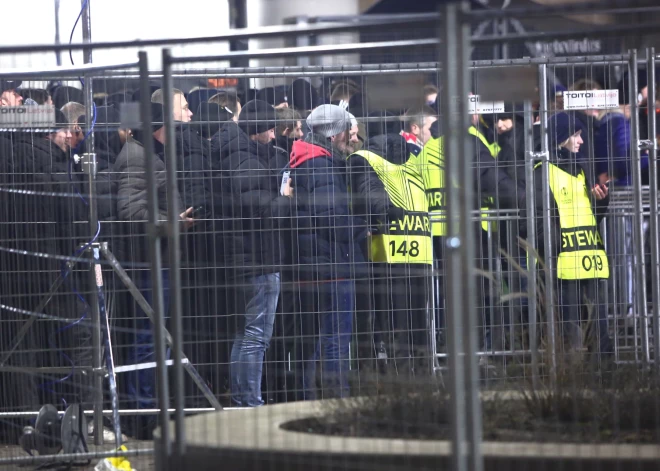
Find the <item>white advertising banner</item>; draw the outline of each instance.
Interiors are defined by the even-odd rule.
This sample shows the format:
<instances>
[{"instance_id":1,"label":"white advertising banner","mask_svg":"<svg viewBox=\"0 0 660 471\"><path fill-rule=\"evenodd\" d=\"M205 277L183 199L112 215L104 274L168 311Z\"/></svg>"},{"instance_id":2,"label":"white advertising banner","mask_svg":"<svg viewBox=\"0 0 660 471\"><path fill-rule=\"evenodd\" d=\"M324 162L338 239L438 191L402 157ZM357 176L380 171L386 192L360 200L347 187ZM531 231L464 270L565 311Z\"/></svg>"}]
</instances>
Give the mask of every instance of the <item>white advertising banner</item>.
<instances>
[{"instance_id":1,"label":"white advertising banner","mask_svg":"<svg viewBox=\"0 0 660 471\"><path fill-rule=\"evenodd\" d=\"M0 107L0 129L21 129L25 128L44 129L53 129L55 125L55 110L54 105L40 105L36 106L27 106L5 107Z\"/></svg>"},{"instance_id":2,"label":"white advertising banner","mask_svg":"<svg viewBox=\"0 0 660 471\"><path fill-rule=\"evenodd\" d=\"M577 91L567 91L563 93L564 110L607 109L611 109L619 107L619 91L615 89L611 90L599 90Z\"/></svg>"},{"instance_id":3,"label":"white advertising banner","mask_svg":"<svg viewBox=\"0 0 660 471\"><path fill-rule=\"evenodd\" d=\"M505 113L505 108L504 101L481 101L479 95L473 95L468 97L468 114L488 114Z\"/></svg>"}]
</instances>

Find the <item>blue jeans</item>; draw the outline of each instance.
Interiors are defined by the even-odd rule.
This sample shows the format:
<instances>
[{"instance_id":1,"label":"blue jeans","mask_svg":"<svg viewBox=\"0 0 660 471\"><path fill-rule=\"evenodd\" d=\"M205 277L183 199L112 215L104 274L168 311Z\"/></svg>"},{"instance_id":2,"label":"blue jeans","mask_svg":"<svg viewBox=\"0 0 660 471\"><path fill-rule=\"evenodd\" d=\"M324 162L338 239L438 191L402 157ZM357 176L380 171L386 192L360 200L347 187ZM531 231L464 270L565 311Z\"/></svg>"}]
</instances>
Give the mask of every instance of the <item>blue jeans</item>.
<instances>
[{"instance_id":1,"label":"blue jeans","mask_svg":"<svg viewBox=\"0 0 660 471\"><path fill-rule=\"evenodd\" d=\"M127 360L129 365L156 361L153 329L153 325L142 309L136 304L135 332ZM157 408L156 393L156 368L149 368L127 373L127 388L129 396L138 409ZM152 278L150 270L144 270L138 274L136 284L141 293L149 304L153 307ZM165 322L169 317L169 272L166 268L162 271L163 287L163 307Z\"/></svg>"},{"instance_id":2,"label":"blue jeans","mask_svg":"<svg viewBox=\"0 0 660 471\"><path fill-rule=\"evenodd\" d=\"M313 400L319 397L348 397L350 390L348 380L351 336L352 332L354 305L355 285L353 281L335 281L306 286L302 298L300 324L302 347L302 357L300 377L302 381L302 400ZM317 363L321 358L321 395L317 390Z\"/></svg>"},{"instance_id":3,"label":"blue jeans","mask_svg":"<svg viewBox=\"0 0 660 471\"><path fill-rule=\"evenodd\" d=\"M231 370L230 374L232 403L239 407L253 407L263 405L261 393L261 386L264 355L269 345L272 335L275 316L280 290L280 273L273 273L249 278L240 286L236 290L236 305L243 308L233 314L238 315L239 325L236 334L231 354Z\"/></svg>"}]
</instances>

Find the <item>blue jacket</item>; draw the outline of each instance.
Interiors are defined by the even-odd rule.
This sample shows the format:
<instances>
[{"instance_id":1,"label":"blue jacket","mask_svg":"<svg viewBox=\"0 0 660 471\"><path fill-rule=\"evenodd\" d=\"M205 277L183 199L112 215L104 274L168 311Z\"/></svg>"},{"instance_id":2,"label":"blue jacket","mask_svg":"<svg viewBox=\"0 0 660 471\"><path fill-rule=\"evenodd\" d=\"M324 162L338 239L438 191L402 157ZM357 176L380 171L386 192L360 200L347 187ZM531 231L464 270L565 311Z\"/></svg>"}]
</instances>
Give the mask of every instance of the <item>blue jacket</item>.
<instances>
[{"instance_id":1,"label":"blue jacket","mask_svg":"<svg viewBox=\"0 0 660 471\"><path fill-rule=\"evenodd\" d=\"M290 163L294 189L297 199L297 217L294 223L294 230L297 234L298 249L296 253L300 280L323 280L353 278L365 269L364 258L360 247L367 235L366 221L354 217L351 213L346 159L322 137L309 133L305 141L296 141L293 145Z\"/></svg>"},{"instance_id":2,"label":"blue jacket","mask_svg":"<svg viewBox=\"0 0 660 471\"><path fill-rule=\"evenodd\" d=\"M632 162L630 150L631 140L631 128L630 123L622 113L615 112L604 115L597 125L594 135L594 154L596 162L596 174L611 173L615 185L628 186L632 184ZM642 169L648 167L648 156L642 156ZM611 168L608 163L612 161Z\"/></svg>"}]
</instances>

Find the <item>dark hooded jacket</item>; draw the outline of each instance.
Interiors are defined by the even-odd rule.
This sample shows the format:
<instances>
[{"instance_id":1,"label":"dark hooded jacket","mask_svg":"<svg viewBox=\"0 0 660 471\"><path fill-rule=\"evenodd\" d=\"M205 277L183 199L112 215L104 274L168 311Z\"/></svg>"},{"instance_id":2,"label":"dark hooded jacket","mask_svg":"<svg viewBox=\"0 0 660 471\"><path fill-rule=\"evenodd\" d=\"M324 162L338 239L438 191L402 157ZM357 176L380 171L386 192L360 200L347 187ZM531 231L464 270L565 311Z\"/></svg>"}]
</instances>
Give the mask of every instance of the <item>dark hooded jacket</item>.
<instances>
[{"instance_id":1,"label":"dark hooded jacket","mask_svg":"<svg viewBox=\"0 0 660 471\"><path fill-rule=\"evenodd\" d=\"M290 163L297 200L298 214L293 227L297 231L298 249L296 255L299 268L299 278L307 280L325 280L359 276L360 263L364 262L361 246L367 234L366 222L351 215L346 158L339 151L331 146L330 141L321 136L309 133L304 141L296 141L293 145Z\"/></svg>"},{"instance_id":2,"label":"dark hooded jacket","mask_svg":"<svg viewBox=\"0 0 660 471\"><path fill-rule=\"evenodd\" d=\"M293 200L280 194L281 174L273 146L253 141L236 123L228 123L212 140L213 164L209 189L212 195L213 219L220 221L215 230L221 240L217 241L223 248L227 280L279 272L284 257L280 229L289 224Z\"/></svg>"},{"instance_id":3,"label":"dark hooded jacket","mask_svg":"<svg viewBox=\"0 0 660 471\"><path fill-rule=\"evenodd\" d=\"M497 142L501 149L498 155L497 161L502 169L509 175L511 179L518 183L521 183L524 187L525 175L525 140L524 117L517 114L512 115L513 127L510 131L497 135Z\"/></svg>"}]
</instances>

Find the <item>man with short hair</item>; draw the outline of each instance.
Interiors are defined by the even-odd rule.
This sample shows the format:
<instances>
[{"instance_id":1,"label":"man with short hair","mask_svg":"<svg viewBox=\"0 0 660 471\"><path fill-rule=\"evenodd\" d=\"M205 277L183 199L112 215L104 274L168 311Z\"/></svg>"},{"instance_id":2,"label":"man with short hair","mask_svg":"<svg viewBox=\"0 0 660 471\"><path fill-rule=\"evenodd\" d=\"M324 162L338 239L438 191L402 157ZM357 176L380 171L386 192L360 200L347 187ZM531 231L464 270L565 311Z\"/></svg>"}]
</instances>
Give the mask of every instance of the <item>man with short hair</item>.
<instances>
[{"instance_id":1,"label":"man with short hair","mask_svg":"<svg viewBox=\"0 0 660 471\"><path fill-rule=\"evenodd\" d=\"M302 129L301 116L296 110L287 107L285 108L276 109L277 119L278 123L275 130L275 145L287 151L287 157L290 153L293 142L304 137Z\"/></svg>"},{"instance_id":2,"label":"man with short hair","mask_svg":"<svg viewBox=\"0 0 660 471\"><path fill-rule=\"evenodd\" d=\"M67 102L61 109L61 110L70 126L71 134L70 144L72 152L76 152L80 144L84 139L85 135L78 123L80 117L85 116L86 112L85 106L76 102Z\"/></svg>"},{"instance_id":3,"label":"man with short hair","mask_svg":"<svg viewBox=\"0 0 660 471\"><path fill-rule=\"evenodd\" d=\"M231 313L237 325L231 356L230 377L232 405L243 407L254 407L263 405L261 386L264 355L270 343L280 291L280 275L283 253L280 226L287 223L291 210L293 191L290 183L281 187L282 176L278 167L275 150L271 144L275 136L276 116L274 108L264 101L252 100L242 108L238 123L227 123L212 139L215 166L212 176L213 209L221 227L218 245L224 247L227 280L234 292L232 297L234 304Z\"/></svg>"},{"instance_id":4,"label":"man with short hair","mask_svg":"<svg viewBox=\"0 0 660 471\"><path fill-rule=\"evenodd\" d=\"M237 122L241 111L241 104L236 93L228 91L222 91L208 99L208 103L213 103L225 108L230 111L233 115L232 119Z\"/></svg>"},{"instance_id":5,"label":"man with short hair","mask_svg":"<svg viewBox=\"0 0 660 471\"><path fill-rule=\"evenodd\" d=\"M0 80L0 106L4 107L13 106L21 106L23 103L23 97L19 94L17 90L21 85L23 81L17 80Z\"/></svg>"},{"instance_id":6,"label":"man with short hair","mask_svg":"<svg viewBox=\"0 0 660 471\"><path fill-rule=\"evenodd\" d=\"M158 221L166 221L168 217L166 170L164 151L165 134L163 127L163 110L160 104L152 103L152 128L145 130L135 130L134 136L129 136L114 164L114 171L117 176L117 215L119 219L130 223L131 233L137 235L128 248L130 262L139 264L149 262L146 228L149 212L148 206L146 173L148 157L142 144L145 139L153 139L155 154L153 158L157 188ZM139 364L154 361L155 356L154 341L151 323L142 309L138 306L135 313L133 337L130 342L131 348L127 356L127 364ZM128 373L126 378L128 394L134 408L141 409L156 407L156 384L155 371L150 368ZM149 304L153 305L153 282L150 270L140 270L135 273L135 283ZM126 432L138 438L150 438L157 419L152 416L136 416L135 428ZM167 247L162 247L163 269L162 273L164 313L167 317L169 302L169 257ZM192 208L187 209L179 215L186 228L194 222L191 218ZM175 197L179 208L183 208L178 190Z\"/></svg>"},{"instance_id":7,"label":"man with short hair","mask_svg":"<svg viewBox=\"0 0 660 471\"><path fill-rule=\"evenodd\" d=\"M422 147L432 138L431 127L437 120L437 114L433 109L428 106L410 109L403 115L404 129L401 134L406 140L406 142Z\"/></svg>"},{"instance_id":8,"label":"man with short hair","mask_svg":"<svg viewBox=\"0 0 660 471\"><path fill-rule=\"evenodd\" d=\"M316 384L316 362L322 358L323 366L321 377L323 397L344 397L348 395L349 343L351 338L354 306L356 263L364 261L360 246L366 238L366 223L353 218L350 211L346 157L352 152L350 137L351 117L345 109L335 105L320 105L305 120L311 131L303 141L295 141L291 155L290 166L298 198L297 238L298 276L301 282L299 321L302 345L302 363L298 365L302 383L298 389L302 399L315 399L319 391Z\"/></svg>"},{"instance_id":9,"label":"man with short hair","mask_svg":"<svg viewBox=\"0 0 660 471\"><path fill-rule=\"evenodd\" d=\"M193 114L191 110L183 92L177 89L173 89L173 117L175 121L186 122L190 122L192 118ZM159 89L154 91L151 97L151 102L163 105L164 104L163 89Z\"/></svg>"}]
</instances>

